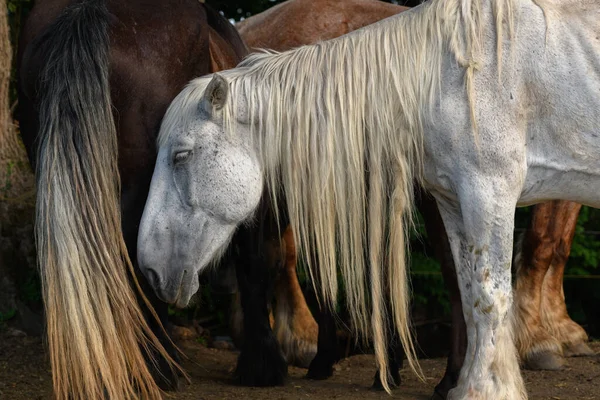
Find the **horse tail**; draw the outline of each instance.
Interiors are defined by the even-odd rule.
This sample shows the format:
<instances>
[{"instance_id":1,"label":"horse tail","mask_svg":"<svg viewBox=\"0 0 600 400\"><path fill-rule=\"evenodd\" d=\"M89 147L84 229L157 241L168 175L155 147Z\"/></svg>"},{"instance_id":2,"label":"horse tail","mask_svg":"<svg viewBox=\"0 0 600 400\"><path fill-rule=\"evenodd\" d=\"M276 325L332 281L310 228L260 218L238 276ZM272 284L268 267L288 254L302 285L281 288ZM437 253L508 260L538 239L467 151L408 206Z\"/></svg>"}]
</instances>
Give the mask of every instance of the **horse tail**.
<instances>
[{"instance_id":1,"label":"horse tail","mask_svg":"<svg viewBox=\"0 0 600 400\"><path fill-rule=\"evenodd\" d=\"M117 134L111 110L109 79L109 14L103 0L80 1L68 7L34 44L44 65L40 69L38 85L39 126L37 154L35 159L37 188L36 223L36 241L47 320L47 329L55 395L59 399L158 399L162 397L144 357L157 350L172 366L176 365L148 326L129 281L130 276L137 283L121 230Z\"/></svg>"}]
</instances>

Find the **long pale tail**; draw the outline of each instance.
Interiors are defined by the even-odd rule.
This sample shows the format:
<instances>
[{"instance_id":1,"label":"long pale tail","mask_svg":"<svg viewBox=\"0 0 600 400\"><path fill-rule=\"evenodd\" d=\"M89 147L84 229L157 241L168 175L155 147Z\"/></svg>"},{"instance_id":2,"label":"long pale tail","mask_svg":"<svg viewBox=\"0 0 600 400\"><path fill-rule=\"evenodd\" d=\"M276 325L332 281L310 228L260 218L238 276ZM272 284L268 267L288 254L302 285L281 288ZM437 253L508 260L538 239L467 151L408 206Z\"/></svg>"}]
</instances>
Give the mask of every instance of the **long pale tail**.
<instances>
[{"instance_id":1,"label":"long pale tail","mask_svg":"<svg viewBox=\"0 0 600 400\"><path fill-rule=\"evenodd\" d=\"M59 399L157 399L162 397L146 363L144 354L156 351L176 366L147 325L127 276L135 277L122 234L119 203L120 183L117 162L117 135L111 109L108 59L109 53L108 12L102 0L91 0L77 3L67 8L36 43L43 64L39 79L39 129L36 163L37 194L36 217L36 239L47 318L47 329L55 395Z\"/></svg>"}]
</instances>

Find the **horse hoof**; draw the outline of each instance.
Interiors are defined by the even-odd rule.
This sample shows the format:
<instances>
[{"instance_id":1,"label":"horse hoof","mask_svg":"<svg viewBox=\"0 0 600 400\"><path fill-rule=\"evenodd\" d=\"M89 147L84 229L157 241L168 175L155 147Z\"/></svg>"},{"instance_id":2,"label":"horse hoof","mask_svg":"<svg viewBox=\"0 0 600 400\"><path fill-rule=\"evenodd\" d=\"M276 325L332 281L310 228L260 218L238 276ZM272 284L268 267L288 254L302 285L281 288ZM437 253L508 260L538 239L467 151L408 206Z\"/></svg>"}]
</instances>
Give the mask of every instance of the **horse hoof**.
<instances>
[{"instance_id":1,"label":"horse hoof","mask_svg":"<svg viewBox=\"0 0 600 400\"><path fill-rule=\"evenodd\" d=\"M524 368L532 370L558 370L565 366L565 362L564 358L560 355L552 352L546 351L541 351L543 352L538 352L528 355L524 363Z\"/></svg>"},{"instance_id":2,"label":"horse hoof","mask_svg":"<svg viewBox=\"0 0 600 400\"><path fill-rule=\"evenodd\" d=\"M309 368L308 373L307 371L306 377L307 379L316 380L325 380L332 376L333 374L333 368L325 369Z\"/></svg>"},{"instance_id":3,"label":"horse hoof","mask_svg":"<svg viewBox=\"0 0 600 400\"><path fill-rule=\"evenodd\" d=\"M306 377L307 379L316 380L323 380L327 379L333 375L333 364L326 360L321 359L317 353L317 355L310 364Z\"/></svg>"},{"instance_id":4,"label":"horse hoof","mask_svg":"<svg viewBox=\"0 0 600 400\"><path fill-rule=\"evenodd\" d=\"M288 367L287 362L280 351L278 343L272 335L252 343L248 340L244 341L247 345L242 348L234 375L234 378L238 385L253 387L280 386L284 384L287 374Z\"/></svg>"},{"instance_id":5,"label":"horse hoof","mask_svg":"<svg viewBox=\"0 0 600 400\"><path fill-rule=\"evenodd\" d=\"M564 353L565 357L593 356L596 353L584 342L573 344L569 344L565 345L564 349Z\"/></svg>"}]
</instances>

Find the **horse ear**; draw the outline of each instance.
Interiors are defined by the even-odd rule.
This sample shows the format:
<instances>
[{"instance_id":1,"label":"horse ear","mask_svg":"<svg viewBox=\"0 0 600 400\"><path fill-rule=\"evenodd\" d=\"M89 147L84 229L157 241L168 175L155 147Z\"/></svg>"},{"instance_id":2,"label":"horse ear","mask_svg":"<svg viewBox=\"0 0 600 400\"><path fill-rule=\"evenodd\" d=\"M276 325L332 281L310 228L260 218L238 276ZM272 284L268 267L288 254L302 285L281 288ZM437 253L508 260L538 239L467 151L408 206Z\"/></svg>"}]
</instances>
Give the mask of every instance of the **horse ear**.
<instances>
[{"instance_id":1,"label":"horse ear","mask_svg":"<svg viewBox=\"0 0 600 400\"><path fill-rule=\"evenodd\" d=\"M219 74L214 74L212 79L205 90L203 102L207 106L207 111L211 112L221 110L224 106L227 100L229 88L227 81Z\"/></svg>"}]
</instances>

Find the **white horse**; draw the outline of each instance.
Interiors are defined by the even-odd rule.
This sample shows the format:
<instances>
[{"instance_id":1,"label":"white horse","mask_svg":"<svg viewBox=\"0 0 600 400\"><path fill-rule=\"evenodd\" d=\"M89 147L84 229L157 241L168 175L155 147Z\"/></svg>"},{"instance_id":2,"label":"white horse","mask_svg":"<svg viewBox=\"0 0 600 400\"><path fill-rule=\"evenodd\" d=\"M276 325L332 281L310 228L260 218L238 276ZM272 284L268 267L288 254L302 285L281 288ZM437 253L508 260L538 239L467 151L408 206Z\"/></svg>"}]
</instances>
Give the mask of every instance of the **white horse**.
<instances>
[{"instance_id":1,"label":"white horse","mask_svg":"<svg viewBox=\"0 0 600 400\"><path fill-rule=\"evenodd\" d=\"M449 397L476 399L525 399L526 395L511 334L511 260L514 207L554 199L569 199L592 205L600 204L600 10L599 0L436 0L334 40L282 53L251 56L236 69L192 82L174 101L164 119L159 140L159 154L139 235L138 256L142 269L159 277L164 297L184 306L197 287L197 273L221 254L239 224L250 223L265 187L275 203L282 193L300 250L318 261L317 275L326 301L334 301L337 289L336 265L340 266L355 327L374 336L377 357L386 383L385 348L387 330L383 290L390 290L394 321L413 367L414 351L407 324L409 298L405 264L405 236L411 220L413 179L419 180L436 198L450 239L462 297L469 344L459 383Z\"/></svg>"}]
</instances>

